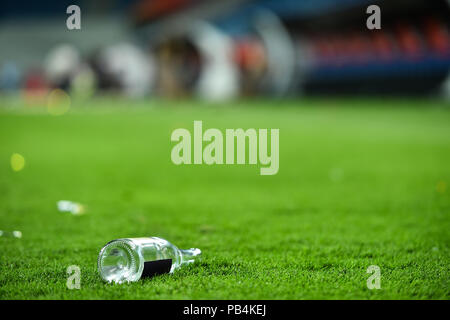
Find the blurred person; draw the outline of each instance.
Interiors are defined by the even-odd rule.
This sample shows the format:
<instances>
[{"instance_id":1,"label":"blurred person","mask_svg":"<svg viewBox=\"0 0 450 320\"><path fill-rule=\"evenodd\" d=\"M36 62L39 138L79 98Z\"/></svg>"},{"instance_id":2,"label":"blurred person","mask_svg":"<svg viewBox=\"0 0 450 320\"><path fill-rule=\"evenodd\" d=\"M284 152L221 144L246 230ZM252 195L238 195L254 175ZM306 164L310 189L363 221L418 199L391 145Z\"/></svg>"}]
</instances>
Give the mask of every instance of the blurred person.
<instances>
[{"instance_id":1,"label":"blurred person","mask_svg":"<svg viewBox=\"0 0 450 320\"><path fill-rule=\"evenodd\" d=\"M159 68L158 79L158 92L163 95L174 97L186 96L192 94L208 100L224 100L236 97L239 93L239 72L234 60L233 41L227 35L208 23L197 21L185 32L181 32L166 39L157 46L157 59Z\"/></svg>"},{"instance_id":2,"label":"blurred person","mask_svg":"<svg viewBox=\"0 0 450 320\"><path fill-rule=\"evenodd\" d=\"M235 61L240 70L241 78L241 90L243 95L255 95L261 90L263 78L268 70L266 52L264 47L260 40L254 37L247 37L242 39L237 39L235 46Z\"/></svg>"},{"instance_id":3,"label":"blurred person","mask_svg":"<svg viewBox=\"0 0 450 320\"><path fill-rule=\"evenodd\" d=\"M54 88L59 88L65 90L69 90L71 79L82 66L82 61L80 53L73 45L67 44L62 44L53 48L48 54L45 59L44 64L45 76L50 86Z\"/></svg>"},{"instance_id":4,"label":"blurred person","mask_svg":"<svg viewBox=\"0 0 450 320\"><path fill-rule=\"evenodd\" d=\"M21 80L21 74L20 70L17 65L17 64L12 61L8 61L0 66L0 91L14 91L19 89Z\"/></svg>"},{"instance_id":5,"label":"blurred person","mask_svg":"<svg viewBox=\"0 0 450 320\"><path fill-rule=\"evenodd\" d=\"M209 100L221 100L233 98L237 96L239 92L239 78L238 70L233 59L233 44L232 39L215 27L205 22L199 22L195 24L190 32L190 37L198 49L202 57L202 69L195 90L198 95Z\"/></svg>"},{"instance_id":6,"label":"blurred person","mask_svg":"<svg viewBox=\"0 0 450 320\"><path fill-rule=\"evenodd\" d=\"M22 96L28 106L41 106L45 105L45 101L49 90L49 85L45 76L45 72L38 68L34 68L36 69L31 69L25 74L22 92Z\"/></svg>"},{"instance_id":7,"label":"blurred person","mask_svg":"<svg viewBox=\"0 0 450 320\"><path fill-rule=\"evenodd\" d=\"M100 51L98 58L97 66L103 76L114 79L112 82L114 89L130 97L141 97L149 93L153 85L155 74L155 68L153 58L150 54L144 53L141 49L134 45L129 43L117 43L119 44L109 46Z\"/></svg>"},{"instance_id":8,"label":"blurred person","mask_svg":"<svg viewBox=\"0 0 450 320\"><path fill-rule=\"evenodd\" d=\"M200 53L191 41L186 37L178 36L166 40L157 46L156 51L156 55L159 68L158 73L158 93L165 96L172 97L180 97L188 95L193 91L200 75L202 63Z\"/></svg>"}]
</instances>

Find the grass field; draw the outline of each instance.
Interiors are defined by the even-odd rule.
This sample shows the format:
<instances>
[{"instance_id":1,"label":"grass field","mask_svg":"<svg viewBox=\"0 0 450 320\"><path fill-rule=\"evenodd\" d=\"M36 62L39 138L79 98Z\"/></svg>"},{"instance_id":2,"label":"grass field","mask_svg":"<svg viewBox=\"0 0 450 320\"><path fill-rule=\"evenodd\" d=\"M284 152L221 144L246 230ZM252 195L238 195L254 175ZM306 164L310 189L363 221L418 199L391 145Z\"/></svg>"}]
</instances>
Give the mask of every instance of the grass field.
<instances>
[{"instance_id":1,"label":"grass field","mask_svg":"<svg viewBox=\"0 0 450 320\"><path fill-rule=\"evenodd\" d=\"M23 106L19 100L2 98L0 102L0 230L21 230L22 239L0 237L0 299L445 299L450 299L450 109L447 101L431 100L316 99L276 101L254 100L215 105L194 101L135 101L102 98L88 103L76 102L67 114L52 117L44 108ZM192 130L194 120L203 120L203 128L280 128L280 170L276 176L261 176L256 165L174 165L170 159L172 130L182 127ZM181 248L199 247L203 252L202 260L173 274L121 285L104 284L97 273L97 255L102 246L112 238L160 235ZM80 216L58 212L55 203L62 199L80 202L87 206L87 214ZM66 267L77 264L81 269L81 290L68 290ZM369 290L366 285L370 264L381 267L381 290ZM24 169L18 172L11 170L10 159L13 153L20 153L26 160Z\"/></svg>"}]
</instances>

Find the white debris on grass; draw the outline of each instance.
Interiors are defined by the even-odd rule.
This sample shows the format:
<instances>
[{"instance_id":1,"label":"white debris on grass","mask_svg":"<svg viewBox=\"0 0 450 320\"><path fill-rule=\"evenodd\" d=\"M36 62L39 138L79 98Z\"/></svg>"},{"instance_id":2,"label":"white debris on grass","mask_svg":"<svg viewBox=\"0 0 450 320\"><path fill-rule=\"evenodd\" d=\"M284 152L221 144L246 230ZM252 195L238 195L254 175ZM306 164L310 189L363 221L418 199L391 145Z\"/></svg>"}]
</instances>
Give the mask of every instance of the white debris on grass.
<instances>
[{"instance_id":1,"label":"white debris on grass","mask_svg":"<svg viewBox=\"0 0 450 320\"><path fill-rule=\"evenodd\" d=\"M22 232L20 231L13 231L11 232L0 230L0 237L7 237L18 238L22 238Z\"/></svg>"},{"instance_id":2,"label":"white debris on grass","mask_svg":"<svg viewBox=\"0 0 450 320\"><path fill-rule=\"evenodd\" d=\"M66 200L61 200L57 202L57 207L60 212L68 212L74 215L80 215L85 213L85 208L82 204Z\"/></svg>"}]
</instances>

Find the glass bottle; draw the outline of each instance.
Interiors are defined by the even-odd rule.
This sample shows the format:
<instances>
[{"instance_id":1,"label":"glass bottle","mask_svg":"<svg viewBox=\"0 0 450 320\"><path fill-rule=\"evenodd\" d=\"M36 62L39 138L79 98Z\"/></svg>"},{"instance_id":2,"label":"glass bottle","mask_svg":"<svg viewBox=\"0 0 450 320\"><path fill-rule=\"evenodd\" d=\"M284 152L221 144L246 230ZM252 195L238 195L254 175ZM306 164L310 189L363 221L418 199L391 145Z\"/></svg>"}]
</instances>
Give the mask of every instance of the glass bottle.
<instances>
[{"instance_id":1,"label":"glass bottle","mask_svg":"<svg viewBox=\"0 0 450 320\"><path fill-rule=\"evenodd\" d=\"M194 259L201 254L201 250L194 248L185 250L181 250L166 240L158 237L149 237L147 238L126 238L113 240L108 243L101 249L98 259L98 270L102 279L108 282L112 282L119 283L137 281L142 277L148 277L159 274L166 273L171 273L182 265L194 262Z\"/></svg>"}]
</instances>

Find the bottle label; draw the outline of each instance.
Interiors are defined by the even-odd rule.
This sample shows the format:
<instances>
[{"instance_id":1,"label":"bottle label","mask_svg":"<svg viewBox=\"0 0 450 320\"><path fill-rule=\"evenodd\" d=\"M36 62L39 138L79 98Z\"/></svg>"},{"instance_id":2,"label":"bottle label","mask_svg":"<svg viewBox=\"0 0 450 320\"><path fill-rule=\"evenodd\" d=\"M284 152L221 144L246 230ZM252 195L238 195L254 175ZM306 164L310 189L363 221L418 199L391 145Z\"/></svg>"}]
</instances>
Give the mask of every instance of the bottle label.
<instances>
[{"instance_id":1,"label":"bottle label","mask_svg":"<svg viewBox=\"0 0 450 320\"><path fill-rule=\"evenodd\" d=\"M162 259L164 260L160 260L150 261L144 262L144 267L141 278L147 277L151 277L162 274L167 273L169 273L172 265L172 259Z\"/></svg>"}]
</instances>

